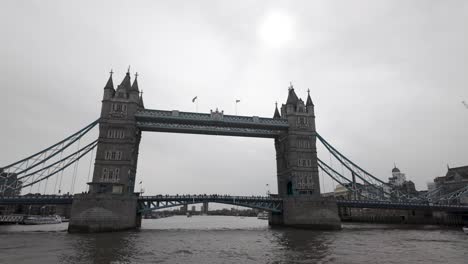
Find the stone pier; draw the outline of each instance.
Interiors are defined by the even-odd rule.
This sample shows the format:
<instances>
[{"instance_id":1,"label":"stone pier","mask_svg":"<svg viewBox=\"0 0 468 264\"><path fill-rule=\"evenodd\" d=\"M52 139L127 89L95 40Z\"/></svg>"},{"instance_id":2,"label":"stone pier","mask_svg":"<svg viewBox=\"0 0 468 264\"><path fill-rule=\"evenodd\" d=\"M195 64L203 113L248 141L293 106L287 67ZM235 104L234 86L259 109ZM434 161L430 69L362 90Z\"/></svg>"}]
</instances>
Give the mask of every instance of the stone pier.
<instances>
[{"instance_id":1,"label":"stone pier","mask_svg":"<svg viewBox=\"0 0 468 264\"><path fill-rule=\"evenodd\" d=\"M141 221L140 217L137 213L137 196L121 195L103 193L101 194L75 194L72 206L72 216L69 223L68 231L72 233L75 232L85 233L92 232L104 232L126 230L140 227Z\"/></svg>"}]
</instances>

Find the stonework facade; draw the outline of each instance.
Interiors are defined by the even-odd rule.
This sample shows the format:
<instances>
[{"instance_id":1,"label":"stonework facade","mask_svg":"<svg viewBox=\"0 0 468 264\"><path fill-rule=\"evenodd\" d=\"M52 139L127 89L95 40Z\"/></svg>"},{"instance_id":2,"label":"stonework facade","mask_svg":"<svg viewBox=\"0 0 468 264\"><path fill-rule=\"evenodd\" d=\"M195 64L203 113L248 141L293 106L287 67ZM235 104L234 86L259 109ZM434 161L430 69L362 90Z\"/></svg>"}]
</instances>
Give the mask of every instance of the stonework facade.
<instances>
[{"instance_id":1,"label":"stonework facade","mask_svg":"<svg viewBox=\"0 0 468 264\"><path fill-rule=\"evenodd\" d=\"M297 96L291 84L288 93L288 97L286 103L281 106L281 115L276 108L274 118L283 118L288 120L289 126L288 130L275 139L275 143L277 167L278 194L283 200L283 214L270 214L270 225L284 225L304 228L323 229L341 229L341 224L338 213L336 202L333 198L321 198L320 189L319 174L317 160L315 116L314 107L309 93L306 103Z\"/></svg>"},{"instance_id":2,"label":"stonework facade","mask_svg":"<svg viewBox=\"0 0 468 264\"><path fill-rule=\"evenodd\" d=\"M128 71L121 84L114 90L112 78L112 73L104 89L101 114L99 122L99 135L93 177L89 185L89 194L75 195L71 211L70 223L68 228L69 232L96 232L115 231L135 228L140 225L141 216L137 214L137 196L134 191L139 145L141 137L141 132L136 125L135 114L139 109L143 109L143 101L138 88L137 77L131 85L130 74Z\"/></svg>"},{"instance_id":3,"label":"stonework facade","mask_svg":"<svg viewBox=\"0 0 468 264\"><path fill-rule=\"evenodd\" d=\"M102 102L102 107L99 128L99 134L93 178L90 184L90 193L99 193L132 194L134 190L139 145L141 137L141 131L137 128L134 115L138 110L143 108L142 99L138 87L137 78L131 86L130 74L127 72L126 76L118 87L114 89L111 75L104 89L104 96Z\"/></svg>"}]
</instances>

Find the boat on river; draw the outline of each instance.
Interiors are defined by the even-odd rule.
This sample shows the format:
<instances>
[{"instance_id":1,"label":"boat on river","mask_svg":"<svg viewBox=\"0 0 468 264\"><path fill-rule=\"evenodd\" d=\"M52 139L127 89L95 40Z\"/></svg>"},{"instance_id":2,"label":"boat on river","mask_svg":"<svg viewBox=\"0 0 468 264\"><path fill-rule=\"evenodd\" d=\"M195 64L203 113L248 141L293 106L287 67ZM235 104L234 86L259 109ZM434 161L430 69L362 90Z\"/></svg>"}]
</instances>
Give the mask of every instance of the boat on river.
<instances>
[{"instance_id":1,"label":"boat on river","mask_svg":"<svg viewBox=\"0 0 468 264\"><path fill-rule=\"evenodd\" d=\"M62 223L61 217L58 215L53 215L51 216L26 216L23 220L23 224L27 225L31 225L50 224L57 224Z\"/></svg>"}]
</instances>

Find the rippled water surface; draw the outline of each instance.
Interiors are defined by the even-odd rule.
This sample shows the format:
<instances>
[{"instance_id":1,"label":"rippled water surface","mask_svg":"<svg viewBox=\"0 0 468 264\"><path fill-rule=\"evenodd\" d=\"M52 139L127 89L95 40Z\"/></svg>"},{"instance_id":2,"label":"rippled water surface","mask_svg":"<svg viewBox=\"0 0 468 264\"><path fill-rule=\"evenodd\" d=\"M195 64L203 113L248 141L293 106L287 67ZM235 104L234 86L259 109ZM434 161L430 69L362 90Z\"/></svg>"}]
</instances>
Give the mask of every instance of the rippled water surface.
<instances>
[{"instance_id":1,"label":"rippled water surface","mask_svg":"<svg viewBox=\"0 0 468 264\"><path fill-rule=\"evenodd\" d=\"M272 229L267 226L267 221L249 217L195 216L190 218L178 216L154 220L144 220L141 231L93 234L70 234L66 233L67 224L32 226L0 226L0 263L464 263L468 263L468 236L458 229L443 229L436 227L408 227L385 225L353 224L343 224L343 231L326 232L290 229Z\"/></svg>"}]
</instances>

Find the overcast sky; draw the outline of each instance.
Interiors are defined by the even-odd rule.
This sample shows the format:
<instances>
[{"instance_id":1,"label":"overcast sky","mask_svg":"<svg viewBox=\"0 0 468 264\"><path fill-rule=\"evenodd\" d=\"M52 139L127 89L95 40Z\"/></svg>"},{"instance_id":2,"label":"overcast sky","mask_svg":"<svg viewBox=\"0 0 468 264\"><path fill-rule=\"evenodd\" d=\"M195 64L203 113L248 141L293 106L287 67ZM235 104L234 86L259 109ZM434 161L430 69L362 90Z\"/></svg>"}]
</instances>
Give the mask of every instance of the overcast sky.
<instances>
[{"instance_id":1,"label":"overcast sky","mask_svg":"<svg viewBox=\"0 0 468 264\"><path fill-rule=\"evenodd\" d=\"M99 116L103 91L110 69L114 70L114 84L119 84L130 64L132 74L137 70L146 108L154 109L196 111L191 98L198 96L200 113L217 107L229 114L235 113L235 99L240 99L238 114L272 117L275 101L286 102L288 84L292 82L298 95L304 99L308 88L315 104L317 131L344 154L383 180L390 177L394 162L420 190L436 176L445 175L447 164L452 167L468 165L468 111L461 102L468 99L468 1L461 1L214 1L3 1L0 10L0 55L1 111L0 167L47 147L81 128ZM276 192L276 170L273 140L263 139L158 133L145 132L141 142L137 182L142 181L147 194L168 193L201 193L264 194L268 183L272 192ZM89 164L89 157L79 169L78 191L84 190ZM329 155L319 148L319 156L328 161ZM324 184L329 191L333 186Z\"/></svg>"}]
</instances>

